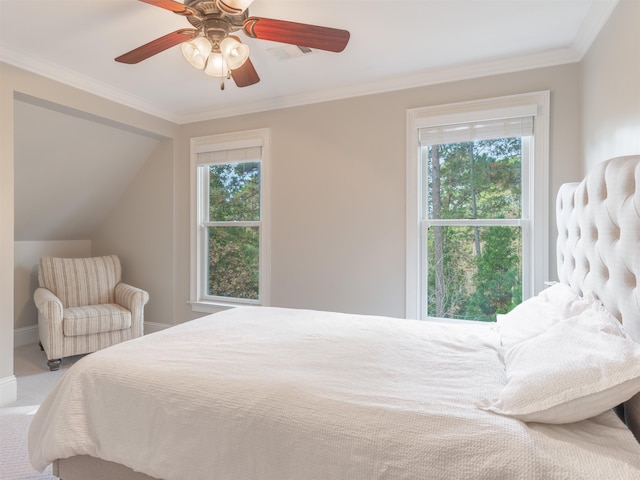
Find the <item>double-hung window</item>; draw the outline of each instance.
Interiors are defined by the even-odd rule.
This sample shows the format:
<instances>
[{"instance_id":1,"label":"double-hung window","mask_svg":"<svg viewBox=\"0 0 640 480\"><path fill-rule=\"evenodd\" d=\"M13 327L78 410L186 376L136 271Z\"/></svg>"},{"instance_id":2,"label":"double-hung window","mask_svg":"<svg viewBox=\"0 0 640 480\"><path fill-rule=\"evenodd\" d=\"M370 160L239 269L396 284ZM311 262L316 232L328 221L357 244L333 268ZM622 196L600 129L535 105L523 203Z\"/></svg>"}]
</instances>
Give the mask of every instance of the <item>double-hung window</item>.
<instances>
[{"instance_id":1,"label":"double-hung window","mask_svg":"<svg viewBox=\"0 0 640 480\"><path fill-rule=\"evenodd\" d=\"M192 304L196 310L207 311L208 306L218 304L269 304L269 202L268 189L269 167L269 129L261 129L192 139L191 147L194 172L193 181L195 204L192 209L194 238L192 261Z\"/></svg>"},{"instance_id":2,"label":"double-hung window","mask_svg":"<svg viewBox=\"0 0 640 480\"><path fill-rule=\"evenodd\" d=\"M412 110L408 112L407 285L407 317L423 319L431 317L491 321L542 288L548 274L547 178L548 92L515 96Z\"/></svg>"}]
</instances>

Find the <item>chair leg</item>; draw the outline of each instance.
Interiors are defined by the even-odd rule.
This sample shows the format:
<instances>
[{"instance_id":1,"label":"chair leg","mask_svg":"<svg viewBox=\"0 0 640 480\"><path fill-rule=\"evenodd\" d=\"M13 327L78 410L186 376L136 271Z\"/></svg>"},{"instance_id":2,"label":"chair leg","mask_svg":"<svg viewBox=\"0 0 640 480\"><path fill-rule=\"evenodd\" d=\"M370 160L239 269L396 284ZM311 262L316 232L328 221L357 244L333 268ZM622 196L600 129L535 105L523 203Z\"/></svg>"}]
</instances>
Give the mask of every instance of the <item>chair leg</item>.
<instances>
[{"instance_id":1,"label":"chair leg","mask_svg":"<svg viewBox=\"0 0 640 480\"><path fill-rule=\"evenodd\" d=\"M47 360L47 365L49 366L50 370L51 371L55 371L59 369L60 368L62 359L55 359L51 360Z\"/></svg>"}]
</instances>

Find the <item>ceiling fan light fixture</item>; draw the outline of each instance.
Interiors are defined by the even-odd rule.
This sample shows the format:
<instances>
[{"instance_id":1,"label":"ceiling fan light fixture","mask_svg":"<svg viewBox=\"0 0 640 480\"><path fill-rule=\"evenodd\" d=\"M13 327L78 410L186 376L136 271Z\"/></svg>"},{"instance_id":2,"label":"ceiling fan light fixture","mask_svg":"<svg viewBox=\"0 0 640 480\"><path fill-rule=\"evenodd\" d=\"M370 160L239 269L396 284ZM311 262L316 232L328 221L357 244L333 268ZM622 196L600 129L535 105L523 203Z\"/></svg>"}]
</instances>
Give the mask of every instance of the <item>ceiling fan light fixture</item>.
<instances>
[{"instance_id":1,"label":"ceiling fan light fixture","mask_svg":"<svg viewBox=\"0 0 640 480\"><path fill-rule=\"evenodd\" d=\"M239 14L245 11L249 7L253 0L217 0L216 3L217 8L222 11L229 14Z\"/></svg>"},{"instance_id":2,"label":"ceiling fan light fixture","mask_svg":"<svg viewBox=\"0 0 640 480\"><path fill-rule=\"evenodd\" d=\"M226 77L230 74L230 70L226 62L222 53L218 52L211 52L206 63L205 74L216 77Z\"/></svg>"},{"instance_id":3,"label":"ceiling fan light fixture","mask_svg":"<svg viewBox=\"0 0 640 480\"><path fill-rule=\"evenodd\" d=\"M220 44L220 50L229 69L234 70L242 66L250 56L250 49L248 45L241 43L235 36L227 36Z\"/></svg>"},{"instance_id":4,"label":"ceiling fan light fixture","mask_svg":"<svg viewBox=\"0 0 640 480\"><path fill-rule=\"evenodd\" d=\"M211 42L205 37L199 36L187 42L182 43L181 46L182 53L185 59L194 67L198 69L204 69L212 49Z\"/></svg>"},{"instance_id":5,"label":"ceiling fan light fixture","mask_svg":"<svg viewBox=\"0 0 640 480\"><path fill-rule=\"evenodd\" d=\"M145 3L173 12L186 18L193 28L182 28L158 38L114 59L119 63L135 64L180 44L183 55L192 66L218 78L233 78L237 87L244 87L258 83L260 78L249 56L249 46L242 43L238 37L229 34L239 31L253 39L283 43L300 49L339 52L343 51L349 40L350 34L347 30L261 17L250 17L248 9L253 4L253 0L139 0ZM223 80L220 88L224 87Z\"/></svg>"}]
</instances>

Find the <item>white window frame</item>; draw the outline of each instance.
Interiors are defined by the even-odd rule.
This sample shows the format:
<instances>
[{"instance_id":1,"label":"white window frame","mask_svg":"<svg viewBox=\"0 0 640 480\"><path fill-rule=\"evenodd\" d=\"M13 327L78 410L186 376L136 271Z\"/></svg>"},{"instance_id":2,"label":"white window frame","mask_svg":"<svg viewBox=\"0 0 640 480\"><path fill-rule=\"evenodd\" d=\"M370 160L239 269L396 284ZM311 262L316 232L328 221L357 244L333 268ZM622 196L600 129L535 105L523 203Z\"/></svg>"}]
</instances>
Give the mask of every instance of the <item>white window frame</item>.
<instances>
[{"instance_id":1,"label":"white window frame","mask_svg":"<svg viewBox=\"0 0 640 480\"><path fill-rule=\"evenodd\" d=\"M191 176L190 180L191 202L190 215L191 231L190 254L190 303L193 311L208 313L218 311L222 307L230 307L249 304L268 306L271 300L270 278L271 274L271 250L270 159L270 128L252 130L191 138L190 143L190 164ZM206 227L203 221L201 192L205 190L198 180L198 154L202 153L254 147L261 147L261 175L260 198L261 213L259 222L251 222L260 228L259 263L259 300L253 300L206 298L206 244L207 240ZM208 184L205 189L208 193Z\"/></svg>"},{"instance_id":2,"label":"white window frame","mask_svg":"<svg viewBox=\"0 0 640 480\"><path fill-rule=\"evenodd\" d=\"M531 93L419 108L407 110L407 126L406 189L407 193L406 216L406 318L427 319L426 310L421 294L426 277L425 268L421 268L424 253L421 244L424 226L421 217L421 202L423 189L421 176L419 128L503 118L534 116L533 157L528 163L528 181L523 177L523 200L532 199L528 209L523 204L523 219L516 222L523 228L523 300L535 295L544 288L549 276L549 175L549 118L550 96L549 90ZM523 168L527 168L526 158L523 158Z\"/></svg>"}]
</instances>

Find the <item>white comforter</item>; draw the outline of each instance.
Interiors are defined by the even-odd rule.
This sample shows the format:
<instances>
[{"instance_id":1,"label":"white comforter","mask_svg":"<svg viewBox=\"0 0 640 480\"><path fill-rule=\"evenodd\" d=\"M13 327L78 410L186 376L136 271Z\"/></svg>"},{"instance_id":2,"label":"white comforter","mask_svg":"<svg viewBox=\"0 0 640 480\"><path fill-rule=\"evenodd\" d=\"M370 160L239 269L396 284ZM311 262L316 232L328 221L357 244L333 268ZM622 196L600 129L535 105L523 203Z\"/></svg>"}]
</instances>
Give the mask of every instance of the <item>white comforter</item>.
<instances>
[{"instance_id":1,"label":"white comforter","mask_svg":"<svg viewBox=\"0 0 640 480\"><path fill-rule=\"evenodd\" d=\"M84 454L119 463L152 476L169 480L245 480L544 479L639 479L640 449L631 435L612 413L567 426L528 424L478 409L474 404L482 399L496 397L506 378L497 353L498 335L491 325L459 325L275 308L239 308L202 318L88 355L72 367L43 403L31 425L29 440L30 457L34 468L41 470L55 459Z\"/></svg>"}]
</instances>

